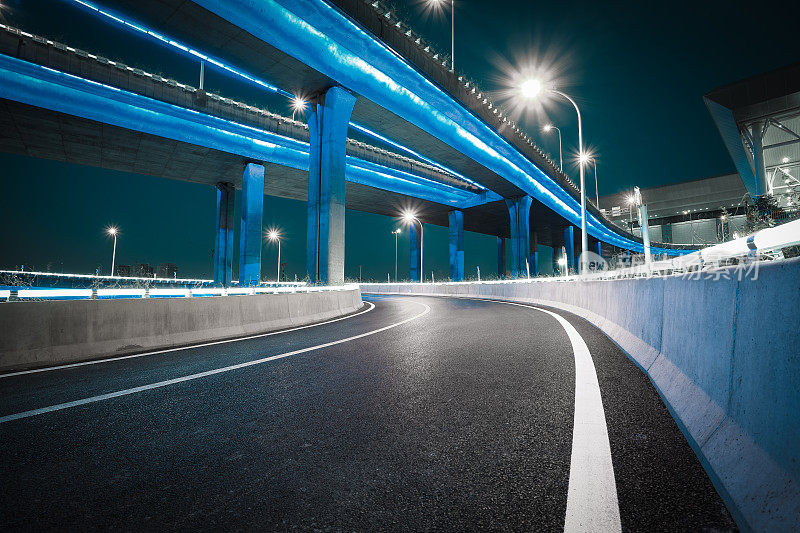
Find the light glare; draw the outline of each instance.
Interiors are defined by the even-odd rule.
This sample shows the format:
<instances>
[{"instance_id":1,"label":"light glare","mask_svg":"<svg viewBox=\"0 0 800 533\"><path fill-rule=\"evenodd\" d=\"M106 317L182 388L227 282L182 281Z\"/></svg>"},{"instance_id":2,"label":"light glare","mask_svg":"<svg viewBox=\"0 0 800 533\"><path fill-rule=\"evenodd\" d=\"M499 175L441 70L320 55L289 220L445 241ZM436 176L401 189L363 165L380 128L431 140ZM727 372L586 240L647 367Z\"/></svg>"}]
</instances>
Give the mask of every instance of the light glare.
<instances>
[{"instance_id":1,"label":"light glare","mask_svg":"<svg viewBox=\"0 0 800 533\"><path fill-rule=\"evenodd\" d=\"M520 87L520 91L523 97L530 99L536 98L540 94L542 90L542 86L541 82L537 79L532 78L523 82Z\"/></svg>"}]
</instances>

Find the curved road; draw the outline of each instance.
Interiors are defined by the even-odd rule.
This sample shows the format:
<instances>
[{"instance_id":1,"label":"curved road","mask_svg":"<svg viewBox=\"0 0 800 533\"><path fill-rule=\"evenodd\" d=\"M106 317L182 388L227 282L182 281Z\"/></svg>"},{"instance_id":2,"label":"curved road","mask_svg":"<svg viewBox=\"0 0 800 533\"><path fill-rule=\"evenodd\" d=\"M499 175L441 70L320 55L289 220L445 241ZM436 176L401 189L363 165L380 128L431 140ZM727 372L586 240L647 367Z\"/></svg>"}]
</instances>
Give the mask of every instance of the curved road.
<instances>
[{"instance_id":1,"label":"curved road","mask_svg":"<svg viewBox=\"0 0 800 533\"><path fill-rule=\"evenodd\" d=\"M361 530L564 530L687 531L736 529L725 506L647 377L603 334L583 320L564 312L496 302L422 297L367 297L364 310L345 319L258 337L0 377L0 477L3 481L0 516L4 529Z\"/></svg>"}]
</instances>

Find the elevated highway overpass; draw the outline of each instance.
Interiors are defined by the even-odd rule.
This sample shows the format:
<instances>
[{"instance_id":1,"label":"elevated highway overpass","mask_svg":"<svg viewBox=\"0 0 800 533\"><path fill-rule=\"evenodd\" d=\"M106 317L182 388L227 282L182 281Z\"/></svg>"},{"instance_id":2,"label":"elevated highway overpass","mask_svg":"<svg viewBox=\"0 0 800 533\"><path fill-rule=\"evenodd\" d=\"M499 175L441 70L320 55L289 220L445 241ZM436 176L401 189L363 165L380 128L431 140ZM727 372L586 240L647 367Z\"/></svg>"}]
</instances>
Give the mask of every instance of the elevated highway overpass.
<instances>
[{"instance_id":1,"label":"elevated highway overpass","mask_svg":"<svg viewBox=\"0 0 800 533\"><path fill-rule=\"evenodd\" d=\"M233 228L227 214L232 188L242 187L254 227L262 212L253 190L301 200L309 200L308 274L311 280L339 282L343 275L343 206L395 216L403 207L414 205L422 222L453 226L456 250L464 229L511 239L513 274L520 275L527 260L536 273L538 244L566 248L570 258L581 248L574 227L580 224L579 194L573 183L482 95L441 65L418 65L424 58L392 18L364 3L345 3L337 7L320 1L282 2L116 2L112 12L92 2L65 0L110 24L206 62L206 68L219 68L275 95L299 95L310 102L305 114L313 130L303 123L156 76L142 76L141 71L34 36L5 35L4 77L17 77L16 93L13 84L3 84L3 119L9 127L2 142L5 150L224 186L219 187L219 240L232 242ZM590 241L640 251L641 240L610 224L592 205L587 211ZM244 231L241 240L250 256L240 259L240 281L251 282L259 260L254 242L262 237ZM225 282L230 276L230 246L219 245L215 279ZM678 247L656 246L655 253L679 254L685 251ZM463 273L456 256L450 276L459 280ZM82 98L65 98L65 91L82 93ZM57 48L45 54L28 49ZM331 88L338 96L324 101ZM55 129L63 135L40 134ZM243 175L244 164L254 165ZM383 27L393 21L392 32Z\"/></svg>"}]
</instances>

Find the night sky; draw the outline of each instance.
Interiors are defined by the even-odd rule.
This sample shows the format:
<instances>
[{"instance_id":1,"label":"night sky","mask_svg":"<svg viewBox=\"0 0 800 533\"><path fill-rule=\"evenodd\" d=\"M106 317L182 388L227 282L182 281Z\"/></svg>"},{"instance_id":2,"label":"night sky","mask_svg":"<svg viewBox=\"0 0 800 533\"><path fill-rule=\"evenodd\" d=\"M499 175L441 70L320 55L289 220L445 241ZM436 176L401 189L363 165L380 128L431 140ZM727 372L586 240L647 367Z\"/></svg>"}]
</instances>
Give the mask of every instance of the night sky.
<instances>
[{"instance_id":1,"label":"night sky","mask_svg":"<svg viewBox=\"0 0 800 533\"><path fill-rule=\"evenodd\" d=\"M797 36L780 22L800 19L800 1L747 3L731 1L620 2L464 0L456 2L456 67L500 99L512 68L533 63L547 66L558 74L559 87L577 99L583 113L585 142L597 153L601 196L638 185L645 187L734 172L734 168L701 97L716 87L798 61ZM103 231L110 224L120 227L117 264L174 262L179 266L179 277L211 277L215 206L214 190L205 186L0 153L2 189L0 196L0 267L79 272L110 269L111 241ZM105 24L63 0L3 0L2 18L10 25L188 83L196 84L197 66L141 39ZM346 277L357 278L361 264L364 279L384 280L394 269L394 218L347 211ZM284 235L282 254L289 277L305 275L305 203L265 196L264 226L278 226ZM573 110L560 104L548 106L545 114L525 113L519 122L543 148L558 157L556 138L539 132L548 119L563 129L565 155L575 152L577 133ZM423 1L396 0L392 3L401 17L442 52L450 54L450 13L426 13ZM284 101L270 99L216 73L207 72L206 89L281 113L290 113ZM447 277L448 268L446 227L425 226L425 276ZM496 272L495 237L466 234L466 273L473 277L477 265L485 276ZM263 276L275 278L276 249L265 243L263 259ZM400 277L408 277L408 243L406 231L400 238ZM112 8L113 0L97 0Z\"/></svg>"}]
</instances>

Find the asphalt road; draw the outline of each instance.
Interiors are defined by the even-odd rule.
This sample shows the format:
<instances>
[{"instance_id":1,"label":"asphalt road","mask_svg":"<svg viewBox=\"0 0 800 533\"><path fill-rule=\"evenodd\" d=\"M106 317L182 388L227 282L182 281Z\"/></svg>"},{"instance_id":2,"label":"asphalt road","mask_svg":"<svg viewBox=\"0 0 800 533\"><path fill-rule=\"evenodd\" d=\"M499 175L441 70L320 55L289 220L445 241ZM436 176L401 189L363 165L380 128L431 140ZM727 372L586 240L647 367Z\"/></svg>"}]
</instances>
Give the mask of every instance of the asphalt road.
<instances>
[{"instance_id":1,"label":"asphalt road","mask_svg":"<svg viewBox=\"0 0 800 533\"><path fill-rule=\"evenodd\" d=\"M4 530L351 530L490 530L558 531L564 529L568 496L586 473L571 468L576 400L576 357L565 327L553 316L541 310L493 302L448 299L375 297L366 311L339 321L263 337L35 373L0 377L0 522ZM613 482L603 490L616 491L619 521L624 531L727 531L736 527L700 464L646 376L603 334L580 318L559 312L585 341L596 371L613 467Z\"/></svg>"}]
</instances>

